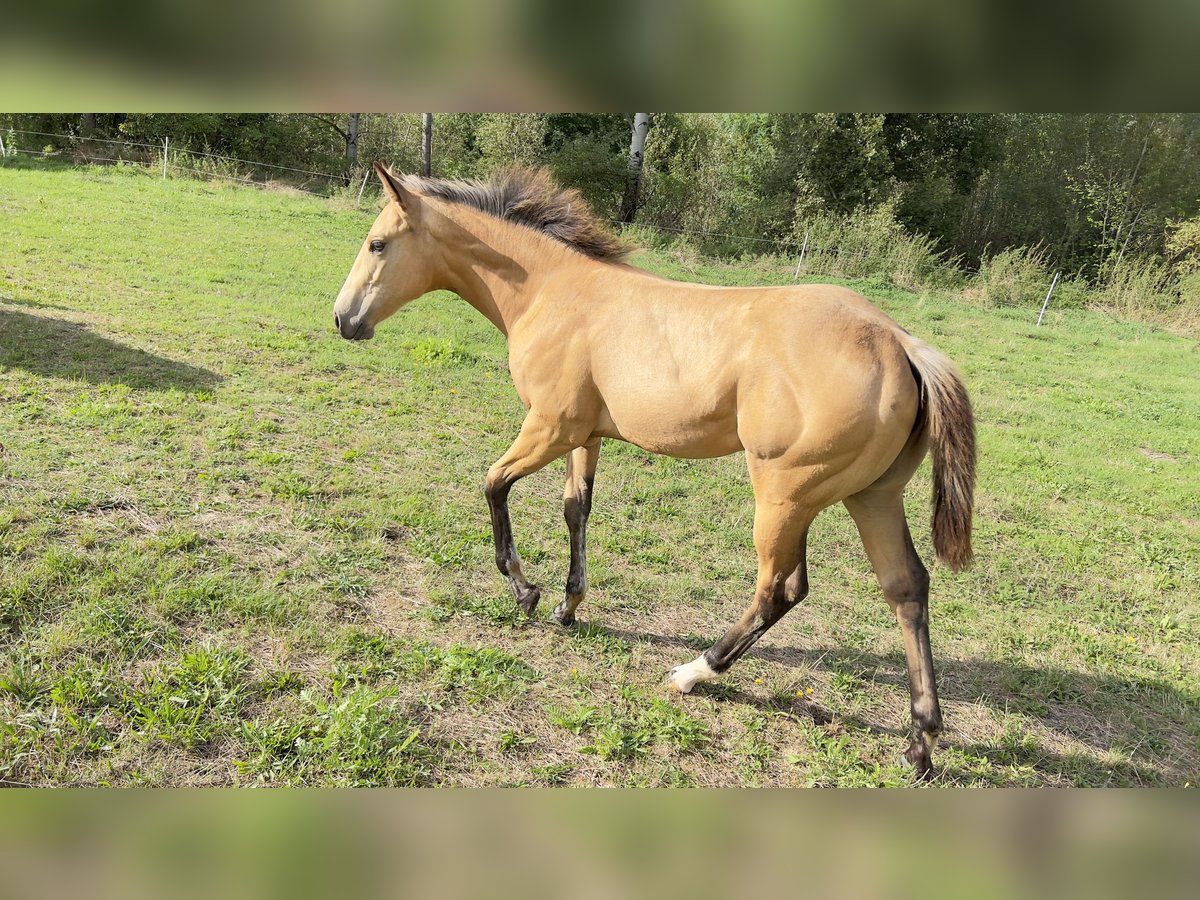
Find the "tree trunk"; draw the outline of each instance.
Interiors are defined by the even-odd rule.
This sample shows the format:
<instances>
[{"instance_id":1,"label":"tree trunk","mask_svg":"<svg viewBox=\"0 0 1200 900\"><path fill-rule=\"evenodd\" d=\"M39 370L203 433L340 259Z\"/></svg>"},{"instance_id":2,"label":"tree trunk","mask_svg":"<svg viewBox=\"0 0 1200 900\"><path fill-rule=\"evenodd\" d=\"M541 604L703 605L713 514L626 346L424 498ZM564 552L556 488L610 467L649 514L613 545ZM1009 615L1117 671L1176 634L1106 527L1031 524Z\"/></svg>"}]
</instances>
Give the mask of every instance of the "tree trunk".
<instances>
[{"instance_id":1,"label":"tree trunk","mask_svg":"<svg viewBox=\"0 0 1200 900\"><path fill-rule=\"evenodd\" d=\"M431 176L432 172L431 161L432 163L432 135L433 113L422 113L422 139L421 174L427 177Z\"/></svg>"},{"instance_id":2,"label":"tree trunk","mask_svg":"<svg viewBox=\"0 0 1200 900\"><path fill-rule=\"evenodd\" d=\"M348 163L348 167L352 168L357 165L358 157L358 141L360 114L349 114L348 127L346 141L346 155Z\"/></svg>"},{"instance_id":3,"label":"tree trunk","mask_svg":"<svg viewBox=\"0 0 1200 900\"><path fill-rule=\"evenodd\" d=\"M81 132L83 136L90 136L94 134L96 127L96 113L83 113L81 116Z\"/></svg>"},{"instance_id":4,"label":"tree trunk","mask_svg":"<svg viewBox=\"0 0 1200 900\"><path fill-rule=\"evenodd\" d=\"M636 113L633 118L630 150L625 191L620 214L620 222L627 224L632 223L641 204L641 191L645 143L650 123L650 113Z\"/></svg>"}]
</instances>

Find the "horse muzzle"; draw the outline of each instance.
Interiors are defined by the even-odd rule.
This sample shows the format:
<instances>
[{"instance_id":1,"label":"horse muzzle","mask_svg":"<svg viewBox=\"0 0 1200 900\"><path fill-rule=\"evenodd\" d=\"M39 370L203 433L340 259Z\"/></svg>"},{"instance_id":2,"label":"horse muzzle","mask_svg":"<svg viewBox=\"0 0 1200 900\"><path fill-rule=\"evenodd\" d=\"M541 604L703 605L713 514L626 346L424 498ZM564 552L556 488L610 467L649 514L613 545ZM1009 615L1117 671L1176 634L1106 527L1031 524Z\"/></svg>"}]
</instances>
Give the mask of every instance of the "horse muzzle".
<instances>
[{"instance_id":1,"label":"horse muzzle","mask_svg":"<svg viewBox=\"0 0 1200 900\"><path fill-rule=\"evenodd\" d=\"M343 317L335 313L334 315L335 325L342 337L348 340L360 341L372 338L374 333L374 327L368 322L364 316L354 317Z\"/></svg>"}]
</instances>

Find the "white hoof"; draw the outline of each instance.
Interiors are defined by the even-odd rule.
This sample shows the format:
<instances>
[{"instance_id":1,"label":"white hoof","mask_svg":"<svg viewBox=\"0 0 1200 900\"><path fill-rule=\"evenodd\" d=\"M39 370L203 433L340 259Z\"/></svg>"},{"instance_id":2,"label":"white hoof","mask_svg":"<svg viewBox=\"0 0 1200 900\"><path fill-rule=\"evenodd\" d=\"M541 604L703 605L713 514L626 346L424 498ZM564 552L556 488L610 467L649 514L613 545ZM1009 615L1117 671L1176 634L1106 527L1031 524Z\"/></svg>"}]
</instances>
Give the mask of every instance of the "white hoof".
<instances>
[{"instance_id":1,"label":"white hoof","mask_svg":"<svg viewBox=\"0 0 1200 900\"><path fill-rule=\"evenodd\" d=\"M669 690L684 694L689 693L698 682L713 680L718 674L708 664L704 657L700 656L693 662L673 668L667 675L666 685Z\"/></svg>"}]
</instances>

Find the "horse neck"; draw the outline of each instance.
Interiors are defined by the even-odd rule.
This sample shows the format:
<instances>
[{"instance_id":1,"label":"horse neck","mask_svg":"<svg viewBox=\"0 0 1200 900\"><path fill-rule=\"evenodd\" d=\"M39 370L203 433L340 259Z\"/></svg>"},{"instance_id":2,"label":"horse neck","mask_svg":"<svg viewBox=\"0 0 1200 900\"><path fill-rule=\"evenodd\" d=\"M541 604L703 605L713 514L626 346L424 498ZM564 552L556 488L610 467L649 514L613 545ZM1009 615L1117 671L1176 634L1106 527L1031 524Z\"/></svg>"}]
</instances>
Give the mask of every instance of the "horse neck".
<instances>
[{"instance_id":1,"label":"horse neck","mask_svg":"<svg viewBox=\"0 0 1200 900\"><path fill-rule=\"evenodd\" d=\"M549 238L522 227L473 210L446 205L434 230L441 246L445 285L477 309L507 336L528 307L548 276L571 264L575 255Z\"/></svg>"}]
</instances>

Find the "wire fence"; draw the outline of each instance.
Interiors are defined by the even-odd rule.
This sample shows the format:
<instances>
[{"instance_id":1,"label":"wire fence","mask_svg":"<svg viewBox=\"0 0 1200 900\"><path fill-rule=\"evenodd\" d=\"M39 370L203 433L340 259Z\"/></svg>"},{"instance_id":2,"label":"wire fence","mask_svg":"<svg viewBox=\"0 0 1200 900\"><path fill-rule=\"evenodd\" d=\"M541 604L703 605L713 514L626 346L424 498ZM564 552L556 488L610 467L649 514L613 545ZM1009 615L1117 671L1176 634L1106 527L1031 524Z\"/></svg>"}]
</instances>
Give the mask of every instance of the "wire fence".
<instances>
[{"instance_id":1,"label":"wire fence","mask_svg":"<svg viewBox=\"0 0 1200 900\"><path fill-rule=\"evenodd\" d=\"M327 180L327 190L319 191L288 183L287 188L329 200L335 181L342 190L355 182L345 175L268 163L184 147L170 147L168 138L162 145L136 141L19 129L6 129L4 133L51 138L70 142L70 148L89 163L134 163L150 169L181 173L260 187L267 185L250 175L240 175L180 165L170 162L174 154L235 164L254 169L278 171ZM874 261L886 267L886 255L844 247L827 247L811 244L806 230L801 240L788 240L699 229L689 229L645 223L628 224L609 218L609 223L623 230L651 230L685 238L710 238L778 248L777 257L795 257L795 264L758 261L761 267L790 271L794 282L805 276L852 278L863 276L845 272L823 271L805 261L830 257ZM121 156L100 156L87 152L87 145L94 143L151 150L157 155L149 159L131 159ZM731 258L700 253L691 247L685 257L718 265L731 265ZM5 153L16 153L46 157L57 157L62 150L31 150L0 144ZM962 276L979 276L981 272L946 261L940 264L946 270ZM367 168L354 205L360 205L370 172Z\"/></svg>"},{"instance_id":2,"label":"wire fence","mask_svg":"<svg viewBox=\"0 0 1200 900\"><path fill-rule=\"evenodd\" d=\"M346 181L345 176L335 173L323 172L255 161L214 153L210 151L199 151L184 147L169 148L170 152L237 163L263 169L269 169L307 175L319 178ZM16 129L6 129L10 133L70 140L74 146L90 143L102 143L151 149L157 152L165 152L165 144L154 144L124 140Z\"/></svg>"},{"instance_id":3,"label":"wire fence","mask_svg":"<svg viewBox=\"0 0 1200 900\"><path fill-rule=\"evenodd\" d=\"M338 176L246 160L240 158L189 150L184 148L170 148L166 154L166 163L163 156L164 147L139 143L125 143L98 139L102 142L155 149L159 156L150 161L122 156L103 156L88 152L80 144L70 148L82 157L86 164L97 163L133 164L150 170L165 169L171 171L261 187L266 185L251 175L238 175L179 165L168 161L176 153L197 157L204 157L237 163L251 167L282 169L295 173L301 173L327 179L340 180ZM60 156L61 150L34 150L9 146L5 148L8 154L21 154L51 158ZM330 192L313 190L289 183L287 188L316 197L329 198ZM55 135L39 132L21 132L29 134ZM81 144L91 142L90 138L81 140Z\"/></svg>"}]
</instances>

